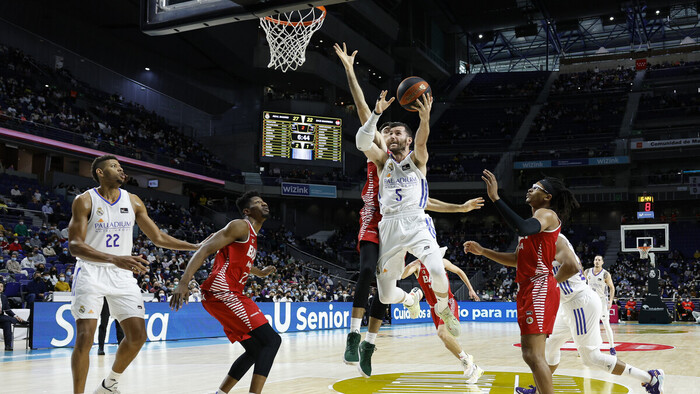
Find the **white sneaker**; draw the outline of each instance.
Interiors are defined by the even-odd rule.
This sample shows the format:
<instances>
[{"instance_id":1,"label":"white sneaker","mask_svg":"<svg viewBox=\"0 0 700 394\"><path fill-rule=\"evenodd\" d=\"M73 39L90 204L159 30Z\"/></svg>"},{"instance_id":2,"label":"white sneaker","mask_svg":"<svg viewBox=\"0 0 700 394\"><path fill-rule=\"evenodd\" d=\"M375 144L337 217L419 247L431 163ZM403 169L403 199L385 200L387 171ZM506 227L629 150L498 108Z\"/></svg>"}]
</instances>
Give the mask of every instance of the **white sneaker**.
<instances>
[{"instance_id":1,"label":"white sneaker","mask_svg":"<svg viewBox=\"0 0 700 394\"><path fill-rule=\"evenodd\" d=\"M112 384L109 388L105 387L105 380L103 380L93 393L94 394L120 394L120 392L118 389L118 383L116 382Z\"/></svg>"},{"instance_id":2,"label":"white sneaker","mask_svg":"<svg viewBox=\"0 0 700 394\"><path fill-rule=\"evenodd\" d=\"M420 312L420 301L423 297L423 293L421 289L415 286L408 295L413 298L413 304L409 306L404 303L404 307L408 310L410 319L414 319L418 317Z\"/></svg>"},{"instance_id":3,"label":"white sneaker","mask_svg":"<svg viewBox=\"0 0 700 394\"><path fill-rule=\"evenodd\" d=\"M455 317L452 311L448 305L442 311L438 311L434 309L437 315L442 319L445 324L445 326L449 333L454 337L458 337L461 333L461 328L459 320Z\"/></svg>"},{"instance_id":4,"label":"white sneaker","mask_svg":"<svg viewBox=\"0 0 700 394\"><path fill-rule=\"evenodd\" d=\"M473 357L471 354L467 354L467 358L460 358L460 361L464 370L464 375L468 375L472 374L474 365L473 362Z\"/></svg>"},{"instance_id":5,"label":"white sneaker","mask_svg":"<svg viewBox=\"0 0 700 394\"><path fill-rule=\"evenodd\" d=\"M484 373L483 369L482 369L476 365L474 365L473 371L471 375L467 377L466 383L469 384L473 384L477 383L478 380Z\"/></svg>"}]
</instances>

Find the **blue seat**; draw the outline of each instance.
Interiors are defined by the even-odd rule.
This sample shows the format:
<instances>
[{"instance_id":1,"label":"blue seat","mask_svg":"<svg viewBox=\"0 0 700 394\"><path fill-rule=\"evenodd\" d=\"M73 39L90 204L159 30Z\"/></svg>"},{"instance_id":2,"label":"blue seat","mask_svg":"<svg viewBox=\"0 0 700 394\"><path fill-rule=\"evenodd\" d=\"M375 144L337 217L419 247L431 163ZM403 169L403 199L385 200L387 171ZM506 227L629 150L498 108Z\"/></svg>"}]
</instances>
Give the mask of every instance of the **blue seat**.
<instances>
[{"instance_id":1,"label":"blue seat","mask_svg":"<svg viewBox=\"0 0 700 394\"><path fill-rule=\"evenodd\" d=\"M25 280L27 279L27 276L24 274L19 273L14 275L16 281Z\"/></svg>"},{"instance_id":2,"label":"blue seat","mask_svg":"<svg viewBox=\"0 0 700 394\"><path fill-rule=\"evenodd\" d=\"M5 284L5 290L4 292L7 297L20 297L21 295L20 291L21 285L19 282L11 282Z\"/></svg>"},{"instance_id":3,"label":"blue seat","mask_svg":"<svg viewBox=\"0 0 700 394\"><path fill-rule=\"evenodd\" d=\"M33 277L33 275L35 271L35 269L33 268L25 268L24 271L25 269L28 273L28 277Z\"/></svg>"},{"instance_id":4,"label":"blue seat","mask_svg":"<svg viewBox=\"0 0 700 394\"><path fill-rule=\"evenodd\" d=\"M65 264L59 263L57 263L53 265L59 273L61 273L65 271Z\"/></svg>"}]
</instances>

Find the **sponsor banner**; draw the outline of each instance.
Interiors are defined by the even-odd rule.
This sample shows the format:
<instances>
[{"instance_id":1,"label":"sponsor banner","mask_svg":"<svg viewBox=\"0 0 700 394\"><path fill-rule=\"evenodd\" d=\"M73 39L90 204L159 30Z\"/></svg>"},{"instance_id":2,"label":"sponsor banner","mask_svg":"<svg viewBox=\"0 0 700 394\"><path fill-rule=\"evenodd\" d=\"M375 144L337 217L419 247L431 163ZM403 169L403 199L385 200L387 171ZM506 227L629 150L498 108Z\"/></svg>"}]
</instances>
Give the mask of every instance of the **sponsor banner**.
<instances>
[{"instance_id":1,"label":"sponsor banner","mask_svg":"<svg viewBox=\"0 0 700 394\"><path fill-rule=\"evenodd\" d=\"M630 161L628 156L613 156L611 157L584 158L557 160L529 161L525 162L514 162L514 169L528 169L539 168L560 167L583 166L612 165L619 164L628 164Z\"/></svg>"},{"instance_id":2,"label":"sponsor banner","mask_svg":"<svg viewBox=\"0 0 700 394\"><path fill-rule=\"evenodd\" d=\"M635 62L635 69L638 70L646 70L647 66L647 59L636 59Z\"/></svg>"},{"instance_id":3,"label":"sponsor banner","mask_svg":"<svg viewBox=\"0 0 700 394\"><path fill-rule=\"evenodd\" d=\"M482 302L458 301L460 321L499 322L517 322L516 302ZM402 324L415 323L432 322L431 310L427 302L420 302L421 307L419 317L415 319L411 319L408 314L408 310L401 304L391 304L391 318L392 324Z\"/></svg>"},{"instance_id":4,"label":"sponsor banner","mask_svg":"<svg viewBox=\"0 0 700 394\"><path fill-rule=\"evenodd\" d=\"M218 337L224 336L222 325L204 309L201 303L189 303L177 312L171 310L168 303L145 303L145 322L148 341L156 341ZM321 303L317 302L303 302L301 303L257 303L268 321L277 332L311 331L324 329L349 328L352 302ZM75 322L70 311L70 303L60 302L35 302L33 331L33 348L65 347L74 345L75 337ZM111 318L107 331L107 343L116 343L115 339L113 319ZM93 342L97 345L97 331Z\"/></svg>"},{"instance_id":5,"label":"sponsor banner","mask_svg":"<svg viewBox=\"0 0 700 394\"><path fill-rule=\"evenodd\" d=\"M637 214L637 219L653 219L655 218L654 211L638 211Z\"/></svg>"},{"instance_id":6,"label":"sponsor banner","mask_svg":"<svg viewBox=\"0 0 700 394\"><path fill-rule=\"evenodd\" d=\"M281 195L328 198L337 198L337 191L335 186L331 185L303 184L282 182L281 187Z\"/></svg>"},{"instance_id":7,"label":"sponsor banner","mask_svg":"<svg viewBox=\"0 0 700 394\"><path fill-rule=\"evenodd\" d=\"M700 145L700 138L687 138L685 139L662 140L648 141L633 141L629 144L631 149L649 149L668 148L685 146Z\"/></svg>"}]
</instances>

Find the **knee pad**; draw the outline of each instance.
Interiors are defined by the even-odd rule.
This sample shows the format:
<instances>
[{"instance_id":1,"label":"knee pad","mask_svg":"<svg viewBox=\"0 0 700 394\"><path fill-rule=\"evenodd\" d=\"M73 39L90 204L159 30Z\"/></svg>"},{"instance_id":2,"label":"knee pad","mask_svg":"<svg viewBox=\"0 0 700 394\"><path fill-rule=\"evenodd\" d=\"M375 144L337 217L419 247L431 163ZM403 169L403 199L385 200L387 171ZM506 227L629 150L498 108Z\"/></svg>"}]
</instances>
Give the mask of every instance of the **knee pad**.
<instances>
[{"instance_id":1,"label":"knee pad","mask_svg":"<svg viewBox=\"0 0 700 394\"><path fill-rule=\"evenodd\" d=\"M579 352L581 356L582 360L584 364L590 367L595 367L604 370L609 373L612 372L617 362L617 357L608 354L602 353L598 347L588 346L579 347Z\"/></svg>"}]
</instances>

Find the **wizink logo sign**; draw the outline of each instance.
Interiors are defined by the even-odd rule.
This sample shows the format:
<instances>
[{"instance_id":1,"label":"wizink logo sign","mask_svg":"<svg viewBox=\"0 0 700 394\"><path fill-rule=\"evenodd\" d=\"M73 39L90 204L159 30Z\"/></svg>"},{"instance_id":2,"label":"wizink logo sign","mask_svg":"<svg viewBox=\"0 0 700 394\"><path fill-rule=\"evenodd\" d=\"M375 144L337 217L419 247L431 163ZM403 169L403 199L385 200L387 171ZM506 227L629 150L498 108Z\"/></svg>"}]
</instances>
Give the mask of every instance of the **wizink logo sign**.
<instances>
[{"instance_id":1,"label":"wizink logo sign","mask_svg":"<svg viewBox=\"0 0 700 394\"><path fill-rule=\"evenodd\" d=\"M282 182L281 189L281 195L289 195L310 196L310 186L307 184L283 183Z\"/></svg>"}]
</instances>

